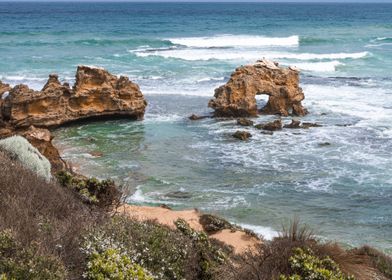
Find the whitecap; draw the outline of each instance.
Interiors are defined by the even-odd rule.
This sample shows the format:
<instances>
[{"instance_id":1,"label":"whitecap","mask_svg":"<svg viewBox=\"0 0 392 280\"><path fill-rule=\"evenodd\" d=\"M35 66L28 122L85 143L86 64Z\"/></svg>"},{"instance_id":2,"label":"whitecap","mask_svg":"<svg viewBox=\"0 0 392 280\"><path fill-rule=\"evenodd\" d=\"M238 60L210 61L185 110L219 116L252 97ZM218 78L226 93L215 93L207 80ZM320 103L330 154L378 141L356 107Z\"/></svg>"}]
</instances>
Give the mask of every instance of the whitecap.
<instances>
[{"instance_id":1,"label":"whitecap","mask_svg":"<svg viewBox=\"0 0 392 280\"><path fill-rule=\"evenodd\" d=\"M327 53L323 54L309 53L299 53L277 52L273 52L266 50L255 50L233 49L217 50L219 49L191 49L187 48L185 49L178 49L162 51L158 50L146 52L144 51L135 51L135 54L140 57L157 56L191 61L221 60L238 60L250 62L254 62L256 60L264 57L273 60L280 59L303 60L303 61L310 60L325 60L348 59L360 59L368 56L372 53L367 52L349 53Z\"/></svg>"},{"instance_id":2,"label":"whitecap","mask_svg":"<svg viewBox=\"0 0 392 280\"><path fill-rule=\"evenodd\" d=\"M172 38L167 39L172 43L189 47L205 48L222 47L248 47L271 46L275 46L294 47L299 45L299 36L296 35L288 37L268 37L262 36L240 35L216 35L218 36L206 37L194 37Z\"/></svg>"},{"instance_id":3,"label":"whitecap","mask_svg":"<svg viewBox=\"0 0 392 280\"><path fill-rule=\"evenodd\" d=\"M271 227L260 226L248 224L237 224L243 228L251 230L257 234L261 235L265 240L271 240L279 235L278 231L273 230Z\"/></svg>"},{"instance_id":4,"label":"whitecap","mask_svg":"<svg viewBox=\"0 0 392 280\"><path fill-rule=\"evenodd\" d=\"M332 72L336 71L336 67L344 64L338 61L334 60L335 61L325 62L305 63L294 63L291 65L295 66L300 69L305 71L322 72Z\"/></svg>"}]
</instances>

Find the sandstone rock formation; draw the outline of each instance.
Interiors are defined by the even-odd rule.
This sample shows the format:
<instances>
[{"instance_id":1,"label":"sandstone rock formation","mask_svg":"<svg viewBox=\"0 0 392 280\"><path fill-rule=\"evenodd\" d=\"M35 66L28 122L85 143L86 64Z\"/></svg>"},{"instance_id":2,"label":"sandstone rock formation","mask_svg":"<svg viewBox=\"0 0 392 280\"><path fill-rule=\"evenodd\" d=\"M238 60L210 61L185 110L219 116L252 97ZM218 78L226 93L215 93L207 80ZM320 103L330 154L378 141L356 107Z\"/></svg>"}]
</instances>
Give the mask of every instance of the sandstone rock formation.
<instances>
[{"instance_id":1,"label":"sandstone rock formation","mask_svg":"<svg viewBox=\"0 0 392 280\"><path fill-rule=\"evenodd\" d=\"M143 118L145 110L147 104L137 84L133 83L127 78L122 76L118 78L103 69L84 66L79 66L76 75L76 82L72 89L67 83L61 84L57 75L50 75L47 82L41 91L35 91L24 85L18 85L13 88L0 81L0 139L14 135L20 135L24 137L44 155L52 163L52 171L56 172L67 167L65 162L61 158L58 151L52 144L52 136L48 128L57 126L74 121L82 120L90 118L111 117L119 116L134 119L139 119Z\"/></svg>"},{"instance_id":2,"label":"sandstone rock formation","mask_svg":"<svg viewBox=\"0 0 392 280\"><path fill-rule=\"evenodd\" d=\"M302 106L301 102L304 98L304 94L302 90L299 86L299 71L293 67L287 68L279 67L277 63L265 60L261 60L253 65L248 65L237 68L227 83L215 90L214 99L210 100L209 106L215 110L214 116L219 117L245 117L256 116L259 112L256 100L256 95L265 94L269 96L268 104L260 111L267 114L279 114L285 116L290 114L302 116L306 114L307 110Z\"/></svg>"},{"instance_id":3,"label":"sandstone rock formation","mask_svg":"<svg viewBox=\"0 0 392 280\"><path fill-rule=\"evenodd\" d=\"M84 66L79 66L76 75L76 83L72 89L67 83L61 84L58 79L58 75L50 75L48 81L41 91L35 91L30 89L25 85L18 85L9 90L9 96L3 100L1 113L3 120L7 121L12 127L17 128L28 127L32 125L39 127L51 127L78 120L96 117L111 116L121 116L136 119L140 119L144 117L145 108L147 104L138 86L127 78L122 76L118 78L103 69Z\"/></svg>"}]
</instances>

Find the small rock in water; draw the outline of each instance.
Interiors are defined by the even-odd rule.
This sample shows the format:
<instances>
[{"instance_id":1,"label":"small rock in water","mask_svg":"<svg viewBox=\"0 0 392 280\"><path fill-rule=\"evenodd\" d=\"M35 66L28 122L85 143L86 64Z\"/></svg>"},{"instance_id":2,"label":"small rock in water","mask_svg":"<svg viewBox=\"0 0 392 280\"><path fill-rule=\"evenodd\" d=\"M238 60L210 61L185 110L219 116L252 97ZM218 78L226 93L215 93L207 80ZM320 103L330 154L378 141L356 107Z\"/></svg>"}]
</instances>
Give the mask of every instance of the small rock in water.
<instances>
[{"instance_id":1,"label":"small rock in water","mask_svg":"<svg viewBox=\"0 0 392 280\"><path fill-rule=\"evenodd\" d=\"M237 124L243 126L253 126L254 122L248 119L244 118L241 118L237 119Z\"/></svg>"},{"instance_id":2,"label":"small rock in water","mask_svg":"<svg viewBox=\"0 0 392 280\"><path fill-rule=\"evenodd\" d=\"M172 191L174 192L170 192L166 194L167 197L179 199L186 199L191 198L191 194L189 192L177 191Z\"/></svg>"},{"instance_id":3,"label":"small rock in water","mask_svg":"<svg viewBox=\"0 0 392 280\"><path fill-rule=\"evenodd\" d=\"M273 132L271 131L261 131L261 134L269 135L273 135Z\"/></svg>"},{"instance_id":4,"label":"small rock in water","mask_svg":"<svg viewBox=\"0 0 392 280\"><path fill-rule=\"evenodd\" d=\"M274 131L281 130L282 128L282 122L280 119L264 124L259 124L255 126L257 129L261 129L269 131Z\"/></svg>"},{"instance_id":5,"label":"small rock in water","mask_svg":"<svg viewBox=\"0 0 392 280\"><path fill-rule=\"evenodd\" d=\"M201 116L194 114L193 114L188 118L191 120L200 120L208 117L206 116Z\"/></svg>"},{"instance_id":6,"label":"small rock in water","mask_svg":"<svg viewBox=\"0 0 392 280\"><path fill-rule=\"evenodd\" d=\"M166 209L171 210L173 209L169 206L165 204L161 204L160 207Z\"/></svg>"},{"instance_id":7,"label":"small rock in water","mask_svg":"<svg viewBox=\"0 0 392 280\"><path fill-rule=\"evenodd\" d=\"M322 125L315 123L305 122L303 123L302 123L301 127L305 129L307 129L311 127L322 127Z\"/></svg>"},{"instance_id":8,"label":"small rock in water","mask_svg":"<svg viewBox=\"0 0 392 280\"><path fill-rule=\"evenodd\" d=\"M329 146L332 144L328 142L323 142L325 143L319 143L318 145L321 147Z\"/></svg>"},{"instance_id":9,"label":"small rock in water","mask_svg":"<svg viewBox=\"0 0 392 280\"><path fill-rule=\"evenodd\" d=\"M246 131L237 131L232 135L235 139L236 138L243 141L248 139L253 136L248 132Z\"/></svg>"},{"instance_id":10,"label":"small rock in water","mask_svg":"<svg viewBox=\"0 0 392 280\"><path fill-rule=\"evenodd\" d=\"M284 128L294 129L301 128L301 122L297 120L292 119L291 123L289 124L284 125Z\"/></svg>"}]
</instances>

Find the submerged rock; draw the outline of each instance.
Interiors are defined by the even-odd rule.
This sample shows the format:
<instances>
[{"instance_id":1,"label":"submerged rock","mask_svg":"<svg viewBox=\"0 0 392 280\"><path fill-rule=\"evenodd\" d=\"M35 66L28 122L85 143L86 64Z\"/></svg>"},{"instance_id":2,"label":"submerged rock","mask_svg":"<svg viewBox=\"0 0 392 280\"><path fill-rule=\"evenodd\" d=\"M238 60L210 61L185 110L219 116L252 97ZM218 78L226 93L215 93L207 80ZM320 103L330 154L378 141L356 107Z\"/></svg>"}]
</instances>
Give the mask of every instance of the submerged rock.
<instances>
[{"instance_id":1,"label":"submerged rock","mask_svg":"<svg viewBox=\"0 0 392 280\"><path fill-rule=\"evenodd\" d=\"M215 90L214 99L210 100L209 107L215 110L214 115L217 117L243 117L256 116L259 112L257 106L256 99L256 95L265 94L270 96L268 102L261 112L268 114L279 114L285 116L292 114L300 116L307 114L307 110L302 106L301 102L304 98L304 94L302 90L299 86L299 70L292 68L287 68L279 67L278 64L267 60L262 60L252 65L248 65L237 68L227 83Z\"/></svg>"},{"instance_id":2,"label":"submerged rock","mask_svg":"<svg viewBox=\"0 0 392 280\"><path fill-rule=\"evenodd\" d=\"M279 118L279 120L277 120L263 124L259 124L255 126L255 128L260 129L266 130L269 131L274 131L281 130L282 128L282 122Z\"/></svg>"},{"instance_id":3,"label":"submerged rock","mask_svg":"<svg viewBox=\"0 0 392 280\"><path fill-rule=\"evenodd\" d=\"M248 138L252 137L251 133L250 133L246 131L236 131L232 136L237 139L244 141L250 139Z\"/></svg>"},{"instance_id":4,"label":"submerged rock","mask_svg":"<svg viewBox=\"0 0 392 280\"><path fill-rule=\"evenodd\" d=\"M254 122L248 119L244 118L239 118L241 119L237 119L237 124L243 126L253 126Z\"/></svg>"},{"instance_id":5,"label":"submerged rock","mask_svg":"<svg viewBox=\"0 0 392 280\"><path fill-rule=\"evenodd\" d=\"M307 129L311 127L322 127L322 125L315 123L303 122L305 123L302 123L301 127L305 129Z\"/></svg>"},{"instance_id":6,"label":"submerged rock","mask_svg":"<svg viewBox=\"0 0 392 280\"><path fill-rule=\"evenodd\" d=\"M284 128L294 129L301 128L301 122L297 120L295 120L293 119L290 124L288 124L284 125Z\"/></svg>"},{"instance_id":7,"label":"submerged rock","mask_svg":"<svg viewBox=\"0 0 392 280\"><path fill-rule=\"evenodd\" d=\"M315 123L305 122L301 124L301 122L296 120L292 120L292 122L290 124L284 125L284 128L295 129L301 128L303 129L307 129L311 127L321 127L322 125Z\"/></svg>"},{"instance_id":8,"label":"submerged rock","mask_svg":"<svg viewBox=\"0 0 392 280\"><path fill-rule=\"evenodd\" d=\"M24 85L18 85L10 90L9 95L1 105L1 114L3 119L9 122L12 127L17 128L28 127L32 125L40 127L50 127L88 118L108 116L121 116L134 119L140 119L144 117L145 108L147 104L137 84L132 82L126 77L116 77L103 69L84 66L78 66L76 76L76 82L73 88L70 88L68 84L61 84L58 79L57 75L52 74L41 91L35 91Z\"/></svg>"},{"instance_id":9,"label":"submerged rock","mask_svg":"<svg viewBox=\"0 0 392 280\"><path fill-rule=\"evenodd\" d=\"M191 120L199 120L204 119L209 117L207 116L201 116L194 114L193 114L188 118Z\"/></svg>"}]
</instances>

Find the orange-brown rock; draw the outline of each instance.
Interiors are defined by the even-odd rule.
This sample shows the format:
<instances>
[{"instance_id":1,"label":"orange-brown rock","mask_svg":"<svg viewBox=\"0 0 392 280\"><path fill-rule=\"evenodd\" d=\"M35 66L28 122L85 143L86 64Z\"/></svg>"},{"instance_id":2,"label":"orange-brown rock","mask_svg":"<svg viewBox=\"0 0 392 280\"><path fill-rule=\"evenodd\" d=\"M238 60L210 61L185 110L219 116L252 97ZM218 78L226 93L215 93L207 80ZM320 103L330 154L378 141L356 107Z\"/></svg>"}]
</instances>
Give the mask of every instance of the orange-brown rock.
<instances>
[{"instance_id":1,"label":"orange-brown rock","mask_svg":"<svg viewBox=\"0 0 392 280\"><path fill-rule=\"evenodd\" d=\"M43 155L51 162L52 172L56 173L61 170L65 169L67 167L65 161L61 158L59 153L57 149L53 146L52 141L53 137L50 132L50 131L46 129L38 128L31 126L20 134L27 139L33 146L37 148L42 155Z\"/></svg>"},{"instance_id":2,"label":"orange-brown rock","mask_svg":"<svg viewBox=\"0 0 392 280\"><path fill-rule=\"evenodd\" d=\"M4 120L8 122L14 128L28 127L32 125L39 127L49 127L58 126L69 122L91 118L95 118L107 116L120 116L135 119L140 119L144 117L145 108L147 104L137 84L133 83L126 77L116 77L103 69L84 66L79 66L76 75L76 83L72 89L67 83L61 84L58 79L58 75L50 75L48 81L41 91L35 91L29 88L25 85L18 85L11 89L8 97L3 100L1 113Z\"/></svg>"},{"instance_id":3,"label":"orange-brown rock","mask_svg":"<svg viewBox=\"0 0 392 280\"><path fill-rule=\"evenodd\" d=\"M214 99L210 100L209 106L215 110L215 117L245 117L256 116L259 112L256 100L256 95L265 94L269 96L268 104L260 111L267 114L279 114L285 116L290 114L302 116L307 113L306 109L302 106L301 102L304 98L304 94L302 90L299 86L299 71L294 68L287 68L279 67L277 63L265 60L262 60L253 65L248 65L237 68L227 83L215 90Z\"/></svg>"}]
</instances>

